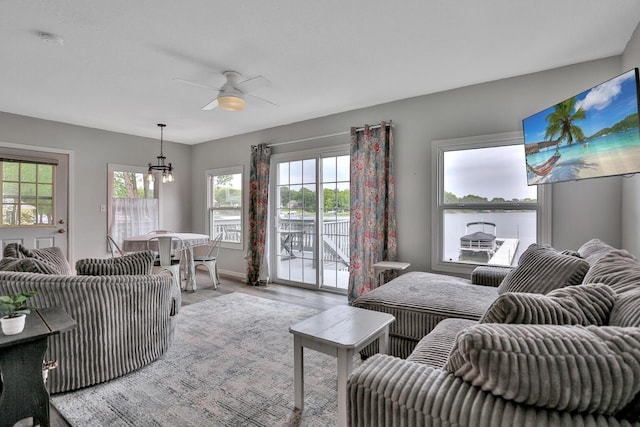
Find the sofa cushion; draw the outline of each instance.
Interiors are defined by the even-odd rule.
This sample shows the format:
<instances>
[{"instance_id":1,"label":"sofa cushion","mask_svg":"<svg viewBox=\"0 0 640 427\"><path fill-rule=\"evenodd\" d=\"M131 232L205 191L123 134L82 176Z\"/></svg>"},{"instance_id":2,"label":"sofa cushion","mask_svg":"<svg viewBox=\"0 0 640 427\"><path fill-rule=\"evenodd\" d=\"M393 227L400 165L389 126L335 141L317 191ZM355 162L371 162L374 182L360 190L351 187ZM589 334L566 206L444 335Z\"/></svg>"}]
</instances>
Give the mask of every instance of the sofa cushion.
<instances>
[{"instance_id":1,"label":"sofa cushion","mask_svg":"<svg viewBox=\"0 0 640 427\"><path fill-rule=\"evenodd\" d=\"M583 244L578 250L580 257L584 259L591 265L598 261L603 256L616 249L610 245L596 238L594 238Z\"/></svg>"},{"instance_id":2,"label":"sofa cushion","mask_svg":"<svg viewBox=\"0 0 640 427\"><path fill-rule=\"evenodd\" d=\"M514 269L511 267L493 266L485 265L480 265L472 271L470 280L472 284L497 287L501 284L506 275Z\"/></svg>"},{"instance_id":3,"label":"sofa cushion","mask_svg":"<svg viewBox=\"0 0 640 427\"><path fill-rule=\"evenodd\" d=\"M547 245L531 244L520 257L518 266L506 276L498 288L498 293L503 294L507 292L524 292L545 294L552 290L566 286L581 284L583 279L589 268L589 264L583 259L573 256L564 254Z\"/></svg>"},{"instance_id":4,"label":"sofa cushion","mask_svg":"<svg viewBox=\"0 0 640 427\"><path fill-rule=\"evenodd\" d=\"M391 280L387 283L360 296L352 302L352 306L392 314L397 320L390 325L390 351L394 356L405 358L409 356L417 343L435 327L441 320L452 317L465 319L478 320L497 297L497 289L493 287L472 285L469 280L458 277L432 273L411 271ZM365 356L370 355L369 348L364 348Z\"/></svg>"},{"instance_id":5,"label":"sofa cushion","mask_svg":"<svg viewBox=\"0 0 640 427\"><path fill-rule=\"evenodd\" d=\"M406 360L424 364L441 369L446 364L449 355L456 341L457 335L464 329L479 323L473 320L454 318L449 318L443 320L437 324L435 328L420 340L413 351Z\"/></svg>"},{"instance_id":6,"label":"sofa cushion","mask_svg":"<svg viewBox=\"0 0 640 427\"><path fill-rule=\"evenodd\" d=\"M21 259L17 258L11 258L5 257L0 260L0 271L10 271L25 272L47 274L59 274L59 270L56 266L35 258L25 258Z\"/></svg>"},{"instance_id":7,"label":"sofa cushion","mask_svg":"<svg viewBox=\"0 0 640 427\"><path fill-rule=\"evenodd\" d=\"M53 266L57 269L57 274L64 275L71 275L72 273L71 268L67 260L65 255L59 247L52 247L37 249L29 249L18 243L11 243L6 245L3 254L4 257L24 259L22 258L33 258L44 261Z\"/></svg>"},{"instance_id":8,"label":"sofa cushion","mask_svg":"<svg viewBox=\"0 0 640 427\"><path fill-rule=\"evenodd\" d=\"M618 293L640 289L640 263L635 257L625 250L612 250L598 259L591 267L584 278L583 283L603 283L610 286Z\"/></svg>"},{"instance_id":9,"label":"sofa cushion","mask_svg":"<svg viewBox=\"0 0 640 427\"><path fill-rule=\"evenodd\" d=\"M483 323L538 324L573 325L607 325L608 316L617 298L615 291L605 284L587 284L585 285L569 286L554 290L545 295L528 293L507 293L500 295L483 316L479 322Z\"/></svg>"},{"instance_id":10,"label":"sofa cushion","mask_svg":"<svg viewBox=\"0 0 640 427\"><path fill-rule=\"evenodd\" d=\"M141 251L117 257L104 259L89 258L76 261L76 271L78 275L89 275L93 276L110 275L138 275L151 273L155 257L153 251Z\"/></svg>"},{"instance_id":11,"label":"sofa cushion","mask_svg":"<svg viewBox=\"0 0 640 427\"><path fill-rule=\"evenodd\" d=\"M549 409L614 415L633 402L640 389L640 329L603 326L516 325L496 324L479 324L461 331L444 369L492 394L517 402Z\"/></svg>"},{"instance_id":12,"label":"sofa cushion","mask_svg":"<svg viewBox=\"0 0 640 427\"><path fill-rule=\"evenodd\" d=\"M632 327L640 327L640 289L637 289L624 292L619 295L611 311L609 319L609 326Z\"/></svg>"}]
</instances>

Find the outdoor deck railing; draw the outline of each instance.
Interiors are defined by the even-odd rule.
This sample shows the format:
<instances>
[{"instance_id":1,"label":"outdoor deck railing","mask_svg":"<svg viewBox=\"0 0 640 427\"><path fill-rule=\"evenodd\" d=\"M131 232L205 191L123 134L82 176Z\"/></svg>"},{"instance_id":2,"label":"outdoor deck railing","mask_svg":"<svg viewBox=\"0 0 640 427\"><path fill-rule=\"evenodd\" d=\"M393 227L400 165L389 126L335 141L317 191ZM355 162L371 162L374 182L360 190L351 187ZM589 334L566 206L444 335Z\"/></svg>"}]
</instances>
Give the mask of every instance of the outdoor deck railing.
<instances>
[{"instance_id":1,"label":"outdoor deck railing","mask_svg":"<svg viewBox=\"0 0 640 427\"><path fill-rule=\"evenodd\" d=\"M350 253L349 242L349 235L350 221L348 217L346 218L324 218L322 227L323 239L323 252L325 261L345 262L348 266ZM294 248L301 248L301 250L313 252L315 247L316 228L315 225L315 217L305 217L303 218L288 218L279 220L279 230L294 231L302 231L302 233L293 235L291 245ZM241 242L240 222L238 218L220 219L216 218L214 222L214 236L223 233L223 241L237 243ZM297 240L302 238L302 244Z\"/></svg>"}]
</instances>

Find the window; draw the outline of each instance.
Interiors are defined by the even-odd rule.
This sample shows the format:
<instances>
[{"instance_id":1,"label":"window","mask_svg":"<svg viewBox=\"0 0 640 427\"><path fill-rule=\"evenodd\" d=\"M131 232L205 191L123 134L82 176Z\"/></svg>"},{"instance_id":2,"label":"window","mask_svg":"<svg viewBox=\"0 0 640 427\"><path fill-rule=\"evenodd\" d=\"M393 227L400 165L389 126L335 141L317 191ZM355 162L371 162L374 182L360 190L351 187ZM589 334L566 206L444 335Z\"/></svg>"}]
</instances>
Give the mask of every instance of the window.
<instances>
[{"instance_id":1,"label":"window","mask_svg":"<svg viewBox=\"0 0 640 427\"><path fill-rule=\"evenodd\" d=\"M109 165L110 197L108 201L109 206L108 213L109 219L108 233L113 237L117 244L121 245L124 238L131 236L142 235L159 228L159 193L154 181L145 180L147 169L142 167L119 165Z\"/></svg>"},{"instance_id":2,"label":"window","mask_svg":"<svg viewBox=\"0 0 640 427\"><path fill-rule=\"evenodd\" d=\"M43 163L35 161L28 161L4 159L0 163L2 182L2 226L27 226L50 225L54 224L54 215L55 211L54 200L55 163Z\"/></svg>"},{"instance_id":3,"label":"window","mask_svg":"<svg viewBox=\"0 0 640 427\"><path fill-rule=\"evenodd\" d=\"M207 171L207 179L209 232L213 239L222 233L222 246L243 250L243 217L242 212L243 194L242 190L243 176L243 166L234 167Z\"/></svg>"},{"instance_id":4,"label":"window","mask_svg":"<svg viewBox=\"0 0 640 427\"><path fill-rule=\"evenodd\" d=\"M523 142L519 133L509 133L451 140L434 141L432 152L436 174L432 218L434 234L432 253L432 269L455 273L468 273L478 264L506 266L515 265L521 253L531 244L537 242L546 243L550 241L550 186L527 186Z\"/></svg>"}]
</instances>

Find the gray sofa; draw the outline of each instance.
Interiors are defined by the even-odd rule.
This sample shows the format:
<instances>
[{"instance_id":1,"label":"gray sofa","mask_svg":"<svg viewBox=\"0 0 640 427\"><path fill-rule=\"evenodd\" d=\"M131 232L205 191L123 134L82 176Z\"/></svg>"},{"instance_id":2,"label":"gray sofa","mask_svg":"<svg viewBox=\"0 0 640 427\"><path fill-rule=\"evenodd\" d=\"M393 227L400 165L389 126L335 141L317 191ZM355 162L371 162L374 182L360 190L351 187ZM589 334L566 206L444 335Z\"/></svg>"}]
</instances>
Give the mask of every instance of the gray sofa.
<instances>
[{"instance_id":1,"label":"gray sofa","mask_svg":"<svg viewBox=\"0 0 640 427\"><path fill-rule=\"evenodd\" d=\"M521 257L517 268L499 272L488 270L473 279L480 282L485 272L494 277L488 281L499 286L482 286L467 280L426 273L407 273L355 300L352 305L395 314L396 321L391 328L391 355L371 355L348 379L348 405L350 426L424 425L495 426L591 425L595 426L640 425L640 262L628 254L594 238L576 251L561 252L547 246L531 245Z\"/></svg>"},{"instance_id":2,"label":"gray sofa","mask_svg":"<svg viewBox=\"0 0 640 427\"><path fill-rule=\"evenodd\" d=\"M84 275L74 275L68 263L59 248L28 250L13 244L5 248L4 257L0 262L0 295L36 290L36 295L30 299L30 304L36 307L58 307L63 309L78 323L75 329L50 337L45 359L58 361L58 367L49 371L47 385L50 393L59 393L93 385L110 380L145 366L165 353L173 341L177 315L181 301L181 293L175 286L170 276L161 275L139 274L143 271L150 271L153 255L149 253L132 254L118 259L96 260L82 260L77 263ZM90 275L100 270L101 275Z\"/></svg>"}]
</instances>

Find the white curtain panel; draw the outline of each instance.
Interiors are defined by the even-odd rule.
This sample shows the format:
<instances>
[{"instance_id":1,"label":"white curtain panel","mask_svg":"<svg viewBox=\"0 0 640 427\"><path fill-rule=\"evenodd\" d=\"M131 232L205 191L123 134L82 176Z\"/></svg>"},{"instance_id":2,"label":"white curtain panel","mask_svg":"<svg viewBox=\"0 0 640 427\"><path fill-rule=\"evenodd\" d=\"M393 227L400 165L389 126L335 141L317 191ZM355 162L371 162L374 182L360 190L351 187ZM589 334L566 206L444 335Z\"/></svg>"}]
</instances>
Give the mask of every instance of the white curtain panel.
<instances>
[{"instance_id":1,"label":"white curtain panel","mask_svg":"<svg viewBox=\"0 0 640 427\"><path fill-rule=\"evenodd\" d=\"M142 235L154 230L158 229L159 208L158 199L120 198L112 198L112 211L111 222L109 226L109 232L118 245L122 245L123 239L130 236Z\"/></svg>"}]
</instances>

